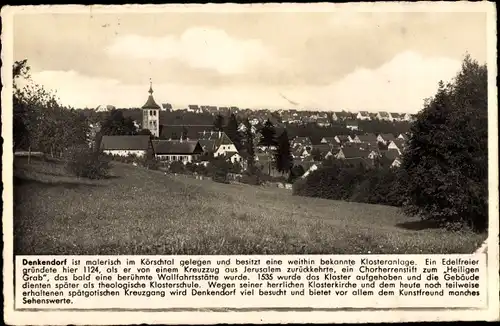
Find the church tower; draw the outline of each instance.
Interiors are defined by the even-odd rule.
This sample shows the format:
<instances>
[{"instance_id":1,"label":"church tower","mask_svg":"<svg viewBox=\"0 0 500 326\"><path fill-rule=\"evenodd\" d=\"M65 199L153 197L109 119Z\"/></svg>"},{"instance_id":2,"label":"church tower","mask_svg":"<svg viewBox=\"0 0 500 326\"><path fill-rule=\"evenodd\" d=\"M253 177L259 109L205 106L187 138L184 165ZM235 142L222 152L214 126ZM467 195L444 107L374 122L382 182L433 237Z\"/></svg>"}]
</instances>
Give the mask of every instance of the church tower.
<instances>
[{"instance_id":1,"label":"church tower","mask_svg":"<svg viewBox=\"0 0 500 326\"><path fill-rule=\"evenodd\" d=\"M160 106L154 101L153 94L152 83L150 79L150 83L149 96L147 102L142 106L143 116L143 120L142 129L149 129L154 137L159 137L160 127Z\"/></svg>"}]
</instances>

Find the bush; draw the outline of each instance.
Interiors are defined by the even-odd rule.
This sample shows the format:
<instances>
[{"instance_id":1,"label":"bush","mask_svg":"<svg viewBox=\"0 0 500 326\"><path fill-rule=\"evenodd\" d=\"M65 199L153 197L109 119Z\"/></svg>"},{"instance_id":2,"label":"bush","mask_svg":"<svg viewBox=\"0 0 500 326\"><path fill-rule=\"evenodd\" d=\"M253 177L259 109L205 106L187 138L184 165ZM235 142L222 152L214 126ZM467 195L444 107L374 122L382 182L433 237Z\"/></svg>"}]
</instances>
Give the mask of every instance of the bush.
<instances>
[{"instance_id":1,"label":"bush","mask_svg":"<svg viewBox=\"0 0 500 326\"><path fill-rule=\"evenodd\" d=\"M148 158L143 160L143 166L148 169L153 170L158 170L161 164L161 163L158 159L154 158Z\"/></svg>"},{"instance_id":2,"label":"bush","mask_svg":"<svg viewBox=\"0 0 500 326\"><path fill-rule=\"evenodd\" d=\"M289 183L293 183L296 179L300 178L305 172L304 167L303 169L302 165L294 165L291 170L289 176L288 181Z\"/></svg>"},{"instance_id":3,"label":"bush","mask_svg":"<svg viewBox=\"0 0 500 326\"><path fill-rule=\"evenodd\" d=\"M101 153L93 150L84 145L72 147L66 152L65 159L65 167L67 171L79 177L83 177L91 179L100 179L107 176L109 169L109 160Z\"/></svg>"},{"instance_id":4,"label":"bush","mask_svg":"<svg viewBox=\"0 0 500 326\"><path fill-rule=\"evenodd\" d=\"M255 166L251 166L250 168L245 171L244 172L242 177L240 181L245 184L254 185L262 185L264 182L262 171L259 168Z\"/></svg>"},{"instance_id":5,"label":"bush","mask_svg":"<svg viewBox=\"0 0 500 326\"><path fill-rule=\"evenodd\" d=\"M403 163L401 167L404 173L401 180L404 184L404 208L407 213L418 216L426 220L433 220L444 226L454 226L462 224L466 227L481 231L486 230L488 223L488 142L487 69L485 65L480 65L467 56L464 61L461 70L453 82L447 85L440 83L436 95L425 103L424 109L418 114L417 119L412 126L408 145L403 156Z\"/></svg>"},{"instance_id":6,"label":"bush","mask_svg":"<svg viewBox=\"0 0 500 326\"><path fill-rule=\"evenodd\" d=\"M351 196L350 201L395 206L401 206L402 198L399 188L398 176L396 170L392 170L388 168L382 168L368 171L361 182L357 184Z\"/></svg>"},{"instance_id":7,"label":"bush","mask_svg":"<svg viewBox=\"0 0 500 326\"><path fill-rule=\"evenodd\" d=\"M228 184L229 182L228 176L226 171L221 170L216 170L213 172L212 179L213 181L221 183L225 183Z\"/></svg>"},{"instance_id":8,"label":"bush","mask_svg":"<svg viewBox=\"0 0 500 326\"><path fill-rule=\"evenodd\" d=\"M182 162L178 161L174 161L170 163L169 167L169 171L172 173L177 173L181 174L185 173L186 169L184 164Z\"/></svg>"}]
</instances>

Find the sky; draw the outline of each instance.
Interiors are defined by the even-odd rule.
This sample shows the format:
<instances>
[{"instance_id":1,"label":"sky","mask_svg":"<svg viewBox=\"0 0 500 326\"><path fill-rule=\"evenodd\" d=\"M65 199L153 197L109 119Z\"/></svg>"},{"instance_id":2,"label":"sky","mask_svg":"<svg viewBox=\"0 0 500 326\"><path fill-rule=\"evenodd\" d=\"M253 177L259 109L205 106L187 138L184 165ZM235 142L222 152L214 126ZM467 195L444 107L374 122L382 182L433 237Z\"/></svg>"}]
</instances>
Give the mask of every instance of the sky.
<instances>
[{"instance_id":1,"label":"sky","mask_svg":"<svg viewBox=\"0 0 500 326\"><path fill-rule=\"evenodd\" d=\"M170 103L179 108L192 104L251 108L371 111L416 112L421 109L424 99L435 94L439 80L450 81L460 69L461 61L467 52L481 63L486 62L486 14L478 12L358 12L350 10L323 12L260 12L250 10L237 12L99 13L95 12L16 14L14 18L14 60L28 59L32 77L35 82L55 91L63 104L79 108L112 105L119 107L141 107L147 100L150 78L153 84L154 96L158 103Z\"/></svg>"}]
</instances>

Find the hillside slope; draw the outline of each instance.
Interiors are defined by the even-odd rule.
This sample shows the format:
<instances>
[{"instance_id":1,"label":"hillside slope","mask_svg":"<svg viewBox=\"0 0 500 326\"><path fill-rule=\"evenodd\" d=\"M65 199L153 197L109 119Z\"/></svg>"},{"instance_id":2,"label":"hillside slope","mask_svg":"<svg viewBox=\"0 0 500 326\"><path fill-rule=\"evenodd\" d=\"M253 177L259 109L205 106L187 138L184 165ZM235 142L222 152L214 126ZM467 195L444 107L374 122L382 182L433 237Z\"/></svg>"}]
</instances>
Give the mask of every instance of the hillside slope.
<instances>
[{"instance_id":1,"label":"hillside slope","mask_svg":"<svg viewBox=\"0 0 500 326\"><path fill-rule=\"evenodd\" d=\"M60 164L35 160L28 166L24 158L15 158L15 253L20 254L253 254L293 254L297 253L320 254L393 253L473 253L487 235L461 234L430 228L419 230L424 225L403 215L394 207L342 202L293 196L289 190L241 185L226 185L210 181L171 176L158 172L117 163L112 169L113 176L105 180L91 181L68 176Z\"/></svg>"}]
</instances>

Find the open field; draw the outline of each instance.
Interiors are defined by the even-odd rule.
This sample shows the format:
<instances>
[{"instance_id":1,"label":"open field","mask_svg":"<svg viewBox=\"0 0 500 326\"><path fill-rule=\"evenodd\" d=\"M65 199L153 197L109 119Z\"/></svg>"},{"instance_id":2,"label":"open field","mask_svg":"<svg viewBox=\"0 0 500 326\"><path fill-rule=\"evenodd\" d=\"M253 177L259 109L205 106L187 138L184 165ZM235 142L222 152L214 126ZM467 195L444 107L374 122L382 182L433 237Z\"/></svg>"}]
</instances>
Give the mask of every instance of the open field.
<instances>
[{"instance_id":1,"label":"open field","mask_svg":"<svg viewBox=\"0 0 500 326\"><path fill-rule=\"evenodd\" d=\"M289 254L300 253L315 254L400 253L473 253L487 236L468 233L454 233L424 225L405 216L395 207L344 202L293 196L289 190L241 185L220 184L207 180L199 180L165 175L161 172L115 163L111 171L113 176L103 180L92 181L68 176L61 165L56 162L33 160L29 166L25 158L15 158L15 217L15 254L231 254Z\"/></svg>"}]
</instances>

